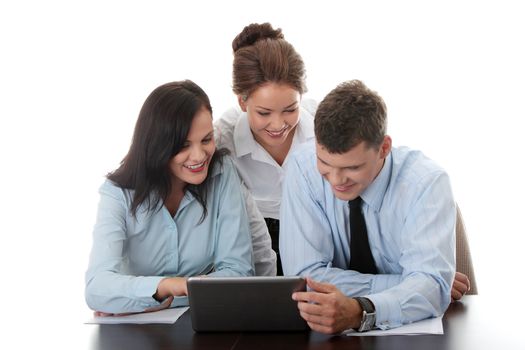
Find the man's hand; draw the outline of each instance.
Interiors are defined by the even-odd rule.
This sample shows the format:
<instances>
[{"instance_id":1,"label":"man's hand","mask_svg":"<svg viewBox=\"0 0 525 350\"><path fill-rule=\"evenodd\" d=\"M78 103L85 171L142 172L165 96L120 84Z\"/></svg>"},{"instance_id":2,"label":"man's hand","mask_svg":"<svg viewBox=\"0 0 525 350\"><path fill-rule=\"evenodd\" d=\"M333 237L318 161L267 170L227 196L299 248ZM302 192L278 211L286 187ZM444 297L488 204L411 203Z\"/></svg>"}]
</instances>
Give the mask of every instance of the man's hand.
<instances>
[{"instance_id":1,"label":"man's hand","mask_svg":"<svg viewBox=\"0 0 525 350\"><path fill-rule=\"evenodd\" d=\"M457 301L461 299L470 289L470 282L467 276L460 272L456 272L452 288L451 295L451 302Z\"/></svg>"},{"instance_id":2,"label":"man's hand","mask_svg":"<svg viewBox=\"0 0 525 350\"><path fill-rule=\"evenodd\" d=\"M356 328L360 325L362 314L362 309L356 300L345 296L334 285L317 282L307 277L307 285L313 290L309 292L293 292L292 299L298 301L298 306L300 313L312 330L328 334L338 333L350 328Z\"/></svg>"}]
</instances>

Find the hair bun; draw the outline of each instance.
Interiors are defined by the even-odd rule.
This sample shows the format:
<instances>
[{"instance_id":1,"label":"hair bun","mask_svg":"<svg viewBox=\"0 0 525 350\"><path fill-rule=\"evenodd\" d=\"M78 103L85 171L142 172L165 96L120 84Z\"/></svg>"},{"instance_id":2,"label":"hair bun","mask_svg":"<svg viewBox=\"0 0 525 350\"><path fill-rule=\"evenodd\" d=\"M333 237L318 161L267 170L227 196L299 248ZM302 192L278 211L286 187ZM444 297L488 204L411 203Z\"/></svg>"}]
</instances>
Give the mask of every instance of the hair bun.
<instances>
[{"instance_id":1,"label":"hair bun","mask_svg":"<svg viewBox=\"0 0 525 350\"><path fill-rule=\"evenodd\" d=\"M270 23L266 23L260 24L256 23L252 23L244 28L241 33L236 36L232 43L232 47L234 52L243 47L252 45L259 40L264 39L285 39L280 28L274 29Z\"/></svg>"}]
</instances>

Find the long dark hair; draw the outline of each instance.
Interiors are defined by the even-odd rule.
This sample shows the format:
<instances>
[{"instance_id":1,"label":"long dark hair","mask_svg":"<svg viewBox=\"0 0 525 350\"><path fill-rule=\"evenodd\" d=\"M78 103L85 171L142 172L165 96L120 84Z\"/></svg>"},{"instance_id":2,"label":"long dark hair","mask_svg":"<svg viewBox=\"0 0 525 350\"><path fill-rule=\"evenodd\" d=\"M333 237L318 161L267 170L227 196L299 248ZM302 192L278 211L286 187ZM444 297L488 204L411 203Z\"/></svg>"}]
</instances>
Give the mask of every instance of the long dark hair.
<instances>
[{"instance_id":1,"label":"long dark hair","mask_svg":"<svg viewBox=\"0 0 525 350\"><path fill-rule=\"evenodd\" d=\"M194 117L201 108L205 108L212 114L212 109L208 96L200 87L190 80L185 80L165 84L158 87L148 96L142 107L136 124L130 149L118 168L107 175L107 178L123 189L134 189L131 208L132 215L136 217L136 212L139 206L144 203L148 212L160 208L159 203L166 200L171 192L171 172L168 164L172 158L181 151L186 140ZM202 221L207 214L206 205L206 195L210 174L217 160L221 159L223 152L217 150L211 159L207 177L202 184L197 185L187 184L186 188L197 200L203 208Z\"/></svg>"}]
</instances>

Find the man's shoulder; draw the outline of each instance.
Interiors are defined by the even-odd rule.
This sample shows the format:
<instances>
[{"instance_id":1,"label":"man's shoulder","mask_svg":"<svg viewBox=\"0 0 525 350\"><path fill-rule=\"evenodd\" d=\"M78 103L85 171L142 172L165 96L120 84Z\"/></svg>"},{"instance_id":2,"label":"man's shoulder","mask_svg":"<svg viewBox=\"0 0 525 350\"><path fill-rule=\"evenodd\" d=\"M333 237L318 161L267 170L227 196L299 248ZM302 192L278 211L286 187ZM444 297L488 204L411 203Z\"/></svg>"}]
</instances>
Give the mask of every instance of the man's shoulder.
<instances>
[{"instance_id":1,"label":"man's shoulder","mask_svg":"<svg viewBox=\"0 0 525 350\"><path fill-rule=\"evenodd\" d=\"M290 155L290 160L295 163L301 168L306 167L310 167L312 163L316 159L315 140L311 140L299 145Z\"/></svg>"},{"instance_id":2,"label":"man's shoulder","mask_svg":"<svg viewBox=\"0 0 525 350\"><path fill-rule=\"evenodd\" d=\"M422 151L404 147L392 148L392 154L393 168L395 175L412 178L415 180L419 178L433 174L446 173L444 169L435 161L425 155Z\"/></svg>"},{"instance_id":3,"label":"man's shoulder","mask_svg":"<svg viewBox=\"0 0 525 350\"><path fill-rule=\"evenodd\" d=\"M416 198L418 194L426 190L440 179L444 177L448 178L446 171L436 162L425 155L422 151L411 149L407 147L400 147L392 150L392 171L390 181L390 193L395 196L401 193L405 193L405 197L409 192Z\"/></svg>"}]
</instances>

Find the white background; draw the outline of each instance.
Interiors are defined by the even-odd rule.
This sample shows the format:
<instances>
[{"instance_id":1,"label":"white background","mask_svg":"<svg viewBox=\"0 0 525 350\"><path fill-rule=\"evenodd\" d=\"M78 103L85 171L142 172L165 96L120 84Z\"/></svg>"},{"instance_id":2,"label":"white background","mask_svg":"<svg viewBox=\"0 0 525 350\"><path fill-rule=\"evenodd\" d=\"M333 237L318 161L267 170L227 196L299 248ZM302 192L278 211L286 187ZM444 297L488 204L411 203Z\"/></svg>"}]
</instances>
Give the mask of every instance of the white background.
<instances>
[{"instance_id":1,"label":"white background","mask_svg":"<svg viewBox=\"0 0 525 350\"><path fill-rule=\"evenodd\" d=\"M258 1L107 1L17 1L0 3L0 86L1 218L0 253L2 316L11 336L37 343L51 336L43 325L71 326L63 335L64 340L85 333L82 323L89 313L83 299L83 275L87 265L98 197L97 190L107 172L114 170L128 149L137 115L145 98L156 86L173 80L192 79L209 93L216 118L235 102L231 87L232 39L248 23L268 21L280 28L304 59L307 70L308 97L319 100L341 81L358 78L382 95L389 108L389 132L395 144L420 149L449 170L456 199L465 217L481 295L496 297L522 291L522 277L524 194L522 168L523 102L525 22L519 1ZM16 323L32 321L41 331L29 339Z\"/></svg>"}]
</instances>

